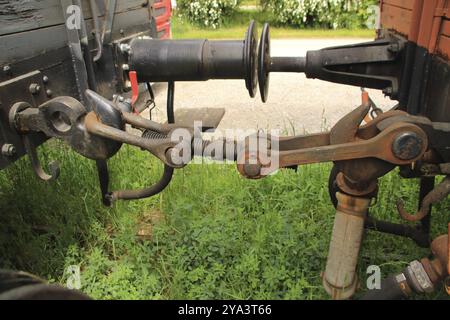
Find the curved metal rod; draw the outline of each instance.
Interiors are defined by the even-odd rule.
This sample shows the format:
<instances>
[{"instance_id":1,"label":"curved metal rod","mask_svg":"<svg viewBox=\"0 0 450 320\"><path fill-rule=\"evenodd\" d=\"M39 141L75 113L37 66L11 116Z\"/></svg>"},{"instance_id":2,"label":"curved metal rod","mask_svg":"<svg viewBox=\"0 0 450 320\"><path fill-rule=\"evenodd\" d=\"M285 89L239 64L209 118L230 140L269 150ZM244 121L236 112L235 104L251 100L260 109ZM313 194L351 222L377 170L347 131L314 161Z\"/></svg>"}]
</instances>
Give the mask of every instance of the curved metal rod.
<instances>
[{"instance_id":1,"label":"curved metal rod","mask_svg":"<svg viewBox=\"0 0 450 320\"><path fill-rule=\"evenodd\" d=\"M175 122L174 109L174 101L175 89L175 85L174 81L170 81L168 84L167 101L167 113L168 123L170 124L174 124Z\"/></svg>"},{"instance_id":2,"label":"curved metal rod","mask_svg":"<svg viewBox=\"0 0 450 320\"><path fill-rule=\"evenodd\" d=\"M170 164L169 160L165 153L167 149L173 148L176 144L169 139L154 141L156 140L144 139L136 135L105 125L99 121L95 113L91 112L86 116L85 123L87 131L92 134L98 136L119 142L139 147L150 152L156 157L166 164Z\"/></svg>"},{"instance_id":3,"label":"curved metal rod","mask_svg":"<svg viewBox=\"0 0 450 320\"><path fill-rule=\"evenodd\" d=\"M397 208L400 215L404 220L411 222L416 222L424 219L430 212L431 205L432 205L441 201L450 194L450 176L447 176L439 185L424 198L422 205L419 211L414 215L409 214L404 207L404 203L401 199L397 201Z\"/></svg>"},{"instance_id":4,"label":"curved metal rod","mask_svg":"<svg viewBox=\"0 0 450 320\"><path fill-rule=\"evenodd\" d=\"M111 206L111 202L109 196L110 195L109 190L109 176L108 165L106 160L97 160L96 163L99 180L102 198L102 201L105 206Z\"/></svg>"},{"instance_id":5,"label":"curved metal rod","mask_svg":"<svg viewBox=\"0 0 450 320\"><path fill-rule=\"evenodd\" d=\"M97 43L97 52L93 59L95 63L96 62L102 57L103 44L102 40L102 36L100 32L100 24L98 16L98 10L97 5L94 0L90 0L90 5L93 19L94 23L95 38Z\"/></svg>"},{"instance_id":6,"label":"curved metal rod","mask_svg":"<svg viewBox=\"0 0 450 320\"><path fill-rule=\"evenodd\" d=\"M136 200L148 198L156 195L162 192L170 183L172 179L174 172L174 168L169 166L165 163L163 174L161 178L158 182L147 188L136 190L124 190L112 192L108 197L111 203L117 200ZM174 82L169 82L168 96L167 109L168 123L172 125L175 121L173 104L174 106ZM147 130L151 131L148 127L157 124L145 119L128 113L127 122L130 123L140 124L145 128L147 125ZM161 135L164 137L164 134ZM157 133L161 134L160 132Z\"/></svg>"},{"instance_id":7,"label":"curved metal rod","mask_svg":"<svg viewBox=\"0 0 450 320\"><path fill-rule=\"evenodd\" d=\"M419 247L424 248L429 248L430 242L428 234L415 227L401 224L398 224L386 221L378 220L372 217L367 217L365 223L365 228L369 230L380 232L403 237L409 238L415 242Z\"/></svg>"},{"instance_id":8,"label":"curved metal rod","mask_svg":"<svg viewBox=\"0 0 450 320\"><path fill-rule=\"evenodd\" d=\"M36 148L33 144L28 136L24 136L23 139L26 151L30 158L34 172L41 180L48 182L56 180L60 174L60 167L58 161L53 161L49 163L50 174L46 173L43 169L41 165L38 157Z\"/></svg>"},{"instance_id":9,"label":"curved metal rod","mask_svg":"<svg viewBox=\"0 0 450 320\"><path fill-rule=\"evenodd\" d=\"M121 200L136 200L148 198L158 194L164 190L170 183L172 179L174 171L175 169L165 164L164 168L164 172L162 178L155 184L147 188L136 190L125 190L112 192L110 196L110 201Z\"/></svg>"}]
</instances>

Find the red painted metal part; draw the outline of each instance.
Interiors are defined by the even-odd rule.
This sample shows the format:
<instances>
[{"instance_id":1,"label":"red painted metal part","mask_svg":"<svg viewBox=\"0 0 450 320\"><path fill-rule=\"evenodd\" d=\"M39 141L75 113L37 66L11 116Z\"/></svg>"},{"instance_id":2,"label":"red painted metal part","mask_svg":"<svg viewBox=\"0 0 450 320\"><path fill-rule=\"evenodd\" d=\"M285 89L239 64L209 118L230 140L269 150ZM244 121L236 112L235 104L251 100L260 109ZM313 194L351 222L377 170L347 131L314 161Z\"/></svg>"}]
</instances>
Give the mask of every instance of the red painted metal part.
<instances>
[{"instance_id":1,"label":"red painted metal part","mask_svg":"<svg viewBox=\"0 0 450 320\"><path fill-rule=\"evenodd\" d=\"M131 83L132 95L131 104L135 113L138 113L135 107L135 104L138 99L139 95L139 85L136 71L130 71L129 74L129 78Z\"/></svg>"},{"instance_id":2,"label":"red painted metal part","mask_svg":"<svg viewBox=\"0 0 450 320\"><path fill-rule=\"evenodd\" d=\"M153 5L154 10L156 13L156 17L157 31L160 39L167 39L171 38L171 21L172 9L171 0L156 0ZM163 14L157 14L161 12Z\"/></svg>"}]
</instances>

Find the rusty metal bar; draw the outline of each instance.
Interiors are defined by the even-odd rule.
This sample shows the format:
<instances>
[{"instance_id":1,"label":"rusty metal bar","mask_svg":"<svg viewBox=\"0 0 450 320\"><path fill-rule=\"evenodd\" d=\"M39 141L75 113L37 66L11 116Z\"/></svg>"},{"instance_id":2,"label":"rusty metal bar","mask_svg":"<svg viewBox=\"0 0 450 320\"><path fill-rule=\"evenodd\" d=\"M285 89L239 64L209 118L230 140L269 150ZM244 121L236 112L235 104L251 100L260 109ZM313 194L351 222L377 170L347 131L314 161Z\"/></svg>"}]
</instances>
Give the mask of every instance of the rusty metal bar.
<instances>
[{"instance_id":1,"label":"rusty metal bar","mask_svg":"<svg viewBox=\"0 0 450 320\"><path fill-rule=\"evenodd\" d=\"M392 126L374 138L364 141L359 141L338 145L331 145L327 146L310 148L298 150L279 152L280 165L283 167L333 161L350 160L366 158L377 158L395 164L399 165L411 163L415 159L403 160L396 157L390 148L386 148L387 145L392 145L393 140L397 135L408 131L417 132L423 139L424 143L421 147L422 151L419 157L426 151L427 145L427 140L426 135L421 129L416 126L412 126L405 124L398 124Z\"/></svg>"},{"instance_id":2,"label":"rusty metal bar","mask_svg":"<svg viewBox=\"0 0 450 320\"><path fill-rule=\"evenodd\" d=\"M174 166L168 159L166 155L166 151L171 148L175 147L175 143L168 139L154 140L146 139L133 135L121 130L102 124L97 118L96 114L92 112L86 116L85 124L87 131L95 135L119 142L128 144L142 148L150 152L151 153L167 165Z\"/></svg>"}]
</instances>

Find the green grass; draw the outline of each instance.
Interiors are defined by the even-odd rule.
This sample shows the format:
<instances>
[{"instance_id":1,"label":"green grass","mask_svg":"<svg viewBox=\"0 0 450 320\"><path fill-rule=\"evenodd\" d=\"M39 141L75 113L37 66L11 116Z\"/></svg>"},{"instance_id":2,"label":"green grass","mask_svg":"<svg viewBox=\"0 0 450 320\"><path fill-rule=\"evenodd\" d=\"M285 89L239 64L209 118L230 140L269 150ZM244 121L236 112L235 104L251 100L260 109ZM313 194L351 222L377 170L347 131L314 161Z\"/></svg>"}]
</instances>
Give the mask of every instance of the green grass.
<instances>
[{"instance_id":1,"label":"green grass","mask_svg":"<svg viewBox=\"0 0 450 320\"><path fill-rule=\"evenodd\" d=\"M361 38L374 38L375 34L373 30L361 29L348 30L348 29L331 30L325 29L304 29L281 27L275 25L271 13L256 11L241 11L236 12L221 28L215 30L196 26L181 18L175 14L172 20L172 31L174 39L193 39L197 38L218 39L243 39L248 27L250 21L255 20L258 24L260 31L265 21L271 23L271 39L278 39L316 38L350 38L354 37Z\"/></svg>"},{"instance_id":2,"label":"green grass","mask_svg":"<svg viewBox=\"0 0 450 320\"><path fill-rule=\"evenodd\" d=\"M259 6L259 1L257 0L245 0L241 1L241 6Z\"/></svg>"},{"instance_id":3,"label":"green grass","mask_svg":"<svg viewBox=\"0 0 450 320\"><path fill-rule=\"evenodd\" d=\"M324 269L335 211L328 201L327 186L329 165L304 166L299 172L285 171L261 181L248 181L239 176L234 166L221 165L191 166L176 172L173 183L160 195L146 201L118 202L112 209L101 207L94 164L56 142L41 151L44 164L50 159L58 159L62 165L62 174L59 180L49 184L39 181L33 176L28 159L24 159L0 173L0 247L1 267L26 270L56 282L66 283L64 271L68 265L81 265L83 291L95 298L103 299L328 299L321 285L320 272ZM359 263L359 272L364 284L366 277L364 271L370 264L380 265L384 275L402 270L408 262L425 256L430 252L416 247L411 240L370 232L366 235ZM162 167L148 155L135 149L125 147L111 162L113 188L136 188L148 185L157 179ZM409 211L415 206L416 182L400 180L395 172L382 179L380 197L372 212L378 218L400 221L394 211L394 200L400 197L407 198ZM450 208L450 200L436 207L433 235L445 233L448 218L444 215ZM150 239L144 240L135 236L143 221L151 222L152 234ZM444 298L445 294L441 291L427 298Z\"/></svg>"}]
</instances>

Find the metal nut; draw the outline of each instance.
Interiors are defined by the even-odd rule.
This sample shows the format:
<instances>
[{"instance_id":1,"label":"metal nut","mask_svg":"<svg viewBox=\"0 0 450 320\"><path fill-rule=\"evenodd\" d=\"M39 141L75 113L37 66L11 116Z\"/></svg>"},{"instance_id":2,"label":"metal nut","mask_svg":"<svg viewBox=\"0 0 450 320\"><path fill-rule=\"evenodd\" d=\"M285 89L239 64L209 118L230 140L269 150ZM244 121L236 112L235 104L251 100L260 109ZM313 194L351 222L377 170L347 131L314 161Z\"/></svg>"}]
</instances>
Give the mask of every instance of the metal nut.
<instances>
[{"instance_id":1,"label":"metal nut","mask_svg":"<svg viewBox=\"0 0 450 320\"><path fill-rule=\"evenodd\" d=\"M14 145L12 144L4 144L1 149L1 152L3 156L11 157L15 155L16 153L16 149Z\"/></svg>"},{"instance_id":2,"label":"metal nut","mask_svg":"<svg viewBox=\"0 0 450 320\"><path fill-rule=\"evenodd\" d=\"M412 280L414 285L417 292L421 292L430 293L434 292L434 288L433 284L430 279L423 266L419 261L414 261L412 262L411 262L407 269L411 279Z\"/></svg>"},{"instance_id":3,"label":"metal nut","mask_svg":"<svg viewBox=\"0 0 450 320\"><path fill-rule=\"evenodd\" d=\"M394 53L398 53L400 51L400 47L398 43L393 43L389 45L388 50L389 52Z\"/></svg>"},{"instance_id":4,"label":"metal nut","mask_svg":"<svg viewBox=\"0 0 450 320\"><path fill-rule=\"evenodd\" d=\"M260 164L244 164L244 168L243 168L245 173L248 177L253 178L259 177L261 173L262 167Z\"/></svg>"},{"instance_id":5,"label":"metal nut","mask_svg":"<svg viewBox=\"0 0 450 320\"><path fill-rule=\"evenodd\" d=\"M39 84L33 83L32 83L29 88L30 93L34 95L36 95L40 93L41 88Z\"/></svg>"},{"instance_id":6,"label":"metal nut","mask_svg":"<svg viewBox=\"0 0 450 320\"><path fill-rule=\"evenodd\" d=\"M406 132L398 135L395 139L392 145L392 151L396 157L402 160L412 160L418 157L422 150L423 146L423 142L417 134L413 132Z\"/></svg>"},{"instance_id":7,"label":"metal nut","mask_svg":"<svg viewBox=\"0 0 450 320\"><path fill-rule=\"evenodd\" d=\"M124 53L129 53L131 49L130 45L127 43L121 43L119 47L121 52Z\"/></svg>"},{"instance_id":8,"label":"metal nut","mask_svg":"<svg viewBox=\"0 0 450 320\"><path fill-rule=\"evenodd\" d=\"M382 91L384 95L389 96L391 96L393 93L393 89L392 87L388 87L388 88L383 89L383 91Z\"/></svg>"},{"instance_id":9,"label":"metal nut","mask_svg":"<svg viewBox=\"0 0 450 320\"><path fill-rule=\"evenodd\" d=\"M5 65L3 68L3 72L7 74L10 74L11 73L11 69L10 65Z\"/></svg>"}]
</instances>

